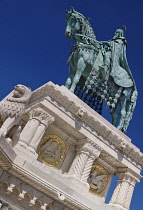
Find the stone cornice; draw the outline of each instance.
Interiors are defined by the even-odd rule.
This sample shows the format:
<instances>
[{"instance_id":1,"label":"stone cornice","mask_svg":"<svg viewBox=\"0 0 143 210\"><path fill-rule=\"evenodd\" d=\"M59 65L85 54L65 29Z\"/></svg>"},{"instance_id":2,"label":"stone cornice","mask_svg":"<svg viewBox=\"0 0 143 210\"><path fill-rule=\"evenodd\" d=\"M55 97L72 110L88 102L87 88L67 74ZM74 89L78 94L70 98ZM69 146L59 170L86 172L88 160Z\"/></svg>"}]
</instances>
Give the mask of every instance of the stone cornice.
<instances>
[{"instance_id":1,"label":"stone cornice","mask_svg":"<svg viewBox=\"0 0 143 210\"><path fill-rule=\"evenodd\" d=\"M76 116L74 117L79 117L84 122L88 128L90 130L94 129L95 132L96 130L97 137L106 144L111 147L118 152L122 154L127 159L132 162L138 167L143 167L143 153L141 153L139 149L132 144L130 139L116 128L108 122L101 116L89 107L77 97L66 88L63 86L54 85L52 82L48 82L48 83L39 88L32 93L32 96L29 105L29 107L36 103L45 97L50 97L57 101L56 105L60 104L70 112Z\"/></svg>"}]
</instances>

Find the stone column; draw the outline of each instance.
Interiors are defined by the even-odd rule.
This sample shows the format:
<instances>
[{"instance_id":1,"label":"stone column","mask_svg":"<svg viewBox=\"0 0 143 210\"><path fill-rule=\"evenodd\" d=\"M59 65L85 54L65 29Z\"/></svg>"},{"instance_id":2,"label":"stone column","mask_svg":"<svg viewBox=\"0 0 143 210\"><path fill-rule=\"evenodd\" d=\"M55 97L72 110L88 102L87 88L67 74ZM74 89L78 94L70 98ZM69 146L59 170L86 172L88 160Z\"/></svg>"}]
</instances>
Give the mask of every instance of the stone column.
<instances>
[{"instance_id":1,"label":"stone column","mask_svg":"<svg viewBox=\"0 0 143 210\"><path fill-rule=\"evenodd\" d=\"M96 144L90 140L88 138L88 146L89 156L85 166L84 170L82 174L81 180L86 183L87 183L87 178L88 180L89 176L93 163L95 160L96 159L98 158L101 152L101 148Z\"/></svg>"},{"instance_id":2,"label":"stone column","mask_svg":"<svg viewBox=\"0 0 143 210\"><path fill-rule=\"evenodd\" d=\"M87 183L87 180L89 176L92 165L95 159L99 157L101 150L102 149L89 139L87 139L85 143L81 145L77 146L77 153L75 158L68 173L69 174L74 176L78 178L83 182Z\"/></svg>"},{"instance_id":3,"label":"stone column","mask_svg":"<svg viewBox=\"0 0 143 210\"><path fill-rule=\"evenodd\" d=\"M129 209L133 193L133 192L135 185L136 182L139 182L139 180L130 173L129 172L125 172L123 173L118 173L118 179L117 184L111 199L109 204L113 206L117 206L121 208L122 209Z\"/></svg>"},{"instance_id":4,"label":"stone column","mask_svg":"<svg viewBox=\"0 0 143 210\"><path fill-rule=\"evenodd\" d=\"M77 149L77 153L73 162L68 173L70 175L76 176L75 177L80 179L82 173L85 166L86 162L88 158L88 151L86 149L86 145L81 145L83 146L77 146L76 151Z\"/></svg>"},{"instance_id":5,"label":"stone column","mask_svg":"<svg viewBox=\"0 0 143 210\"><path fill-rule=\"evenodd\" d=\"M43 111L41 115L42 115L41 118L42 118L40 124L37 129L29 145L29 148L28 148L31 152L35 153L40 142L44 134L46 129L49 125L50 124L54 121L54 117L53 117L49 114L44 111Z\"/></svg>"},{"instance_id":6,"label":"stone column","mask_svg":"<svg viewBox=\"0 0 143 210\"><path fill-rule=\"evenodd\" d=\"M94 156L89 156L84 169L81 179L83 182L87 182L87 180L89 177L90 172L94 161L97 157L93 155Z\"/></svg>"},{"instance_id":7,"label":"stone column","mask_svg":"<svg viewBox=\"0 0 143 210\"><path fill-rule=\"evenodd\" d=\"M128 193L126 194L125 205L124 204L125 208L129 209L133 194L135 186L136 183L140 181L139 180L132 178L130 184L128 188Z\"/></svg>"},{"instance_id":8,"label":"stone column","mask_svg":"<svg viewBox=\"0 0 143 210\"><path fill-rule=\"evenodd\" d=\"M116 186L111 199L110 202L110 204L114 204L116 201L117 200L120 189L124 175L124 173L120 173L116 175L118 175L118 178Z\"/></svg>"},{"instance_id":9,"label":"stone column","mask_svg":"<svg viewBox=\"0 0 143 210\"><path fill-rule=\"evenodd\" d=\"M30 111L29 115L29 119L27 123L22 131L20 135L20 139L18 143L23 146L26 147L30 144L32 138L37 129L40 124L40 118L41 110L42 109L39 108L35 109L31 111Z\"/></svg>"},{"instance_id":10,"label":"stone column","mask_svg":"<svg viewBox=\"0 0 143 210\"><path fill-rule=\"evenodd\" d=\"M20 138L19 144L24 147L27 148L30 144L30 147L33 149L29 150L35 152L37 148L40 141L43 136L45 131L49 124L53 122L54 120L55 119L41 108L37 108L33 110L29 113L29 119L27 123L21 133Z\"/></svg>"}]
</instances>

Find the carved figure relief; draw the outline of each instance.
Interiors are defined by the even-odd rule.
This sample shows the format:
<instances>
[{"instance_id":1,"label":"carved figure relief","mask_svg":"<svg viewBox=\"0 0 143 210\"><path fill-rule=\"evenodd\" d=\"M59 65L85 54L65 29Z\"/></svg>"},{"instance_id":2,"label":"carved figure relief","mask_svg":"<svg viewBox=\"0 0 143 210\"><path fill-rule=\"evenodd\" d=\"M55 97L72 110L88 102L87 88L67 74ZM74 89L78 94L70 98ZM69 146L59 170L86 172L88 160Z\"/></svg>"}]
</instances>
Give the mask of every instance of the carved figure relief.
<instances>
[{"instance_id":1,"label":"carved figure relief","mask_svg":"<svg viewBox=\"0 0 143 210\"><path fill-rule=\"evenodd\" d=\"M48 135L44 137L40 143L39 148L38 146L38 151L39 157L44 163L50 166L57 167L63 160L65 156L66 152L66 145L62 139L56 135Z\"/></svg>"},{"instance_id":2,"label":"carved figure relief","mask_svg":"<svg viewBox=\"0 0 143 210\"><path fill-rule=\"evenodd\" d=\"M20 132L21 128L20 123L21 125L21 118L26 108L30 98L31 94L31 89L23 85L19 85L21 84L15 86L13 91L5 98L0 102L0 127L1 125L0 132L0 136L6 136L8 143L12 146L14 146L17 142L19 139Z\"/></svg>"},{"instance_id":3,"label":"carved figure relief","mask_svg":"<svg viewBox=\"0 0 143 210\"><path fill-rule=\"evenodd\" d=\"M106 187L108 182L108 175L104 168L98 165L94 164L92 167L90 174L89 180L88 180L90 187L90 192L94 194L102 196L101 195L102 193Z\"/></svg>"}]
</instances>

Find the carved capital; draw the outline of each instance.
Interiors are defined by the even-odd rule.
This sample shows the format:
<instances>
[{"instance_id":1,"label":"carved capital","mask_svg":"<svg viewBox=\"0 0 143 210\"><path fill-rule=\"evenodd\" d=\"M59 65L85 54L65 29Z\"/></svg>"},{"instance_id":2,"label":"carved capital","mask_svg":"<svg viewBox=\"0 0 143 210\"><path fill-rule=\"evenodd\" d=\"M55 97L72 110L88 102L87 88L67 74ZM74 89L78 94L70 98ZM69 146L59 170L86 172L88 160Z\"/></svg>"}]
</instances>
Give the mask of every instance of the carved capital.
<instances>
[{"instance_id":1,"label":"carved capital","mask_svg":"<svg viewBox=\"0 0 143 210\"><path fill-rule=\"evenodd\" d=\"M41 113L40 110L42 109L38 108L36 109L34 109L29 112L29 119L31 119L36 118L34 119L39 119L40 113Z\"/></svg>"},{"instance_id":2,"label":"carved capital","mask_svg":"<svg viewBox=\"0 0 143 210\"><path fill-rule=\"evenodd\" d=\"M122 172L117 172L116 175L118 176L118 180L122 182L127 182L134 185L139 182L140 182L139 177L136 177L132 172L127 169L126 171Z\"/></svg>"},{"instance_id":3,"label":"carved capital","mask_svg":"<svg viewBox=\"0 0 143 210\"><path fill-rule=\"evenodd\" d=\"M78 153L79 152L82 152L87 153L90 157L94 157L92 158L94 159L98 158L101 152L101 147L95 143L91 140L89 139L84 139L86 140L81 140L83 141L79 142L83 144L78 145L76 149Z\"/></svg>"},{"instance_id":4,"label":"carved capital","mask_svg":"<svg viewBox=\"0 0 143 210\"><path fill-rule=\"evenodd\" d=\"M97 158L98 158L100 154L102 149L101 148L101 147L89 139L88 138L88 143L90 146L90 156L93 156L95 160Z\"/></svg>"},{"instance_id":5,"label":"carved capital","mask_svg":"<svg viewBox=\"0 0 143 210\"><path fill-rule=\"evenodd\" d=\"M32 110L29 114L29 119L36 119L46 126L48 126L50 124L54 121L54 117L52 116L41 108L39 108Z\"/></svg>"},{"instance_id":6,"label":"carved capital","mask_svg":"<svg viewBox=\"0 0 143 210\"><path fill-rule=\"evenodd\" d=\"M136 182L137 183L141 181L131 173L129 172L128 171L125 175L125 180L129 182L131 185L135 186Z\"/></svg>"},{"instance_id":7,"label":"carved capital","mask_svg":"<svg viewBox=\"0 0 143 210\"><path fill-rule=\"evenodd\" d=\"M43 118L41 122L43 124L46 126L47 126L52 123L54 122L54 117L47 113L43 115Z\"/></svg>"}]
</instances>

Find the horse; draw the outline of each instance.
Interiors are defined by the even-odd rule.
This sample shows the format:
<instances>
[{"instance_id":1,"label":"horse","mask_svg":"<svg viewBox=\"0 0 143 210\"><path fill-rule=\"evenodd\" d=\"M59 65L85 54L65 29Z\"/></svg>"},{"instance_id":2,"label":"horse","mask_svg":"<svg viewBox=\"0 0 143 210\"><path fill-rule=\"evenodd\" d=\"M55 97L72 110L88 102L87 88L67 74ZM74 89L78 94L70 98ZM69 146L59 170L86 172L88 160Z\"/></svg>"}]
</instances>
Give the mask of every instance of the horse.
<instances>
[{"instance_id":1,"label":"horse","mask_svg":"<svg viewBox=\"0 0 143 210\"><path fill-rule=\"evenodd\" d=\"M65 86L70 89L73 94L78 83L82 81L82 78L84 78L82 86L85 93L92 97L95 95L100 97L108 103L106 104L110 107L110 111L112 118L112 124L116 126L120 130L124 133L127 131L127 128L132 117L135 106L138 93L136 89L135 83L129 68L126 57L126 41L123 30L117 29L114 36L112 40L105 42L98 42L88 19L87 19L81 14L71 8L71 11L66 11L67 15L66 20L66 29L65 34L69 39L74 39L76 43L73 47L68 61L70 61L70 68L69 75L66 82Z\"/></svg>"},{"instance_id":2,"label":"horse","mask_svg":"<svg viewBox=\"0 0 143 210\"><path fill-rule=\"evenodd\" d=\"M91 71L94 67L94 63L96 59L98 54L99 44L96 39L96 37L90 24L89 20L87 19L81 14L76 11L75 11L72 7L70 11L66 11L67 15L66 16L66 29L65 34L69 39L73 39L77 42L73 45L71 53L68 61L70 61L70 66L69 73L65 86L70 89L70 91L74 93L76 87L81 77L83 77L85 81Z\"/></svg>"}]
</instances>

